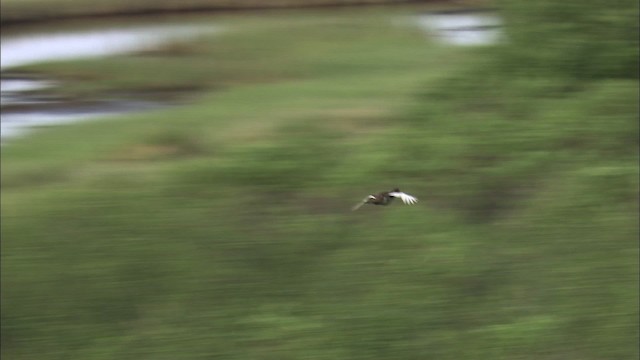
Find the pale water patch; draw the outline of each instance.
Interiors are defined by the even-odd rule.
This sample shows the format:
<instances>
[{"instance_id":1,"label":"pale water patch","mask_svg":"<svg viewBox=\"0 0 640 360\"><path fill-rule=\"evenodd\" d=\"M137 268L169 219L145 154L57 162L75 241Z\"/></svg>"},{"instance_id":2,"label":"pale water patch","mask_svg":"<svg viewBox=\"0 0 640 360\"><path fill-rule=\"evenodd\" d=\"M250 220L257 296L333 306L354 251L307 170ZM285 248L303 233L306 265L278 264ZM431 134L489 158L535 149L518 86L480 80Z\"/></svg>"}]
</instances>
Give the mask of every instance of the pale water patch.
<instances>
[{"instance_id":1,"label":"pale water patch","mask_svg":"<svg viewBox=\"0 0 640 360\"><path fill-rule=\"evenodd\" d=\"M2 91L11 92L20 92L38 90L50 87L54 85L54 83L50 81L41 80L21 79L7 79L3 81Z\"/></svg>"},{"instance_id":2,"label":"pale water patch","mask_svg":"<svg viewBox=\"0 0 640 360\"><path fill-rule=\"evenodd\" d=\"M417 19L417 24L441 42L461 46L470 46L489 45L497 43L503 40L502 22L499 16L492 11L471 11L461 12L450 12L430 13L419 15Z\"/></svg>"},{"instance_id":3,"label":"pale water patch","mask_svg":"<svg viewBox=\"0 0 640 360\"><path fill-rule=\"evenodd\" d=\"M17 137L23 135L29 130L34 128L55 125L60 125L98 117L96 114L84 113L71 114L67 113L62 113L58 114L49 112L26 112L24 113L19 113L3 114L0 124L0 131L1 135L0 140L3 144L7 139Z\"/></svg>"},{"instance_id":4,"label":"pale water patch","mask_svg":"<svg viewBox=\"0 0 640 360\"><path fill-rule=\"evenodd\" d=\"M121 29L104 29L43 34L10 36L2 37L1 46L1 61L0 70L41 62L97 57L127 53L157 47L168 42L186 40L197 35L219 31L218 27L207 25L165 25L159 26L134 27Z\"/></svg>"},{"instance_id":5,"label":"pale water patch","mask_svg":"<svg viewBox=\"0 0 640 360\"><path fill-rule=\"evenodd\" d=\"M68 124L84 121L113 117L120 115L141 112L159 108L161 104L150 102L120 101L116 102L91 106L80 106L51 110L44 109L40 110L36 109L28 111L5 113L2 114L2 121L0 121L0 142L4 144L7 140L25 135L34 129L52 126Z\"/></svg>"},{"instance_id":6,"label":"pale water patch","mask_svg":"<svg viewBox=\"0 0 640 360\"><path fill-rule=\"evenodd\" d=\"M0 81L0 106L16 104L29 104L42 103L43 101L32 97L24 96L33 91L46 89L55 86L55 82L35 79L4 79Z\"/></svg>"}]
</instances>

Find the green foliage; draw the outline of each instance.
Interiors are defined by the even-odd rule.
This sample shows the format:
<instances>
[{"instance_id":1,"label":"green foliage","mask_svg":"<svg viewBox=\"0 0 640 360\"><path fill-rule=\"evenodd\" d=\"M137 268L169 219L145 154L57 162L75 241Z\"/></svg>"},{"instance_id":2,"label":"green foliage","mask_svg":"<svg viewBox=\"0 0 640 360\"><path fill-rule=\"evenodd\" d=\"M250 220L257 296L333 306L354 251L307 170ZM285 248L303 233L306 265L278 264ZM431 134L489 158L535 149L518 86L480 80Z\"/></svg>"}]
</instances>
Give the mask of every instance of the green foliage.
<instances>
[{"instance_id":1,"label":"green foliage","mask_svg":"<svg viewBox=\"0 0 640 360\"><path fill-rule=\"evenodd\" d=\"M541 1L513 0L498 1L504 13L510 45L506 46L504 66L508 69L534 77L550 75L581 79L604 78L638 78L638 58L639 54L638 27L639 5L637 1L623 0L606 2L598 0L572 1L545 0Z\"/></svg>"},{"instance_id":2,"label":"green foliage","mask_svg":"<svg viewBox=\"0 0 640 360\"><path fill-rule=\"evenodd\" d=\"M284 140L277 142L269 142L236 148L229 154L225 154L232 160L219 168L221 180L231 184L251 186L258 184L263 189L282 190L293 191L324 183L325 174L332 169L339 160L342 152L338 137L312 126L299 127L292 129L276 130ZM306 136L311 132L315 135L312 139Z\"/></svg>"},{"instance_id":3,"label":"green foliage","mask_svg":"<svg viewBox=\"0 0 640 360\"><path fill-rule=\"evenodd\" d=\"M259 35L248 31L218 40L201 39L185 57L187 63L222 46L224 73L196 79L209 84L223 78L228 88L212 92L185 106L117 120L101 121L42 131L2 149L2 356L20 359L524 359L629 359L638 357L638 81L610 76L575 80L557 68L538 74L504 72L497 50L465 50L435 46L420 35L391 26L388 17L375 13L359 18L310 15L303 19L239 17L244 25L258 27ZM397 186L421 199L416 206L362 207L357 213L348 210L366 194ZM255 63L271 75L267 84L243 71ZM109 67L102 61L84 63L82 71L100 73ZM178 72L164 75L168 82L186 81ZM326 22L333 23L331 40L322 35ZM155 66L180 60L159 55ZM69 70L60 64L51 67L53 74ZM131 62L130 72L143 63L134 58ZM322 58L322 49L340 50ZM233 67L233 58L246 60Z\"/></svg>"}]
</instances>

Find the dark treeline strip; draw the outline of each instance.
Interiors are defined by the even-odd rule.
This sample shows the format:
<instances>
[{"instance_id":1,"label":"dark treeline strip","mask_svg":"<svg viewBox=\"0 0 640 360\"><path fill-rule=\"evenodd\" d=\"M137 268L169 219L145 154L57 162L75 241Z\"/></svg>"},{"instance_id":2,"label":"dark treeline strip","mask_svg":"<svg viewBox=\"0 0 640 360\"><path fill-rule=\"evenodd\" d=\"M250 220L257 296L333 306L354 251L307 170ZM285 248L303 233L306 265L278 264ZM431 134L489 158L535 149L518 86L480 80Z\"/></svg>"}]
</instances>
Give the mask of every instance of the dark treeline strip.
<instances>
[{"instance_id":1,"label":"dark treeline strip","mask_svg":"<svg viewBox=\"0 0 640 360\"><path fill-rule=\"evenodd\" d=\"M170 0L125 2L115 1L97 4L91 2L46 0L41 2L27 3L16 1L3 2L0 22L3 26L7 26L87 18L97 18L123 16L153 16L169 14L208 12L220 12L253 11L275 9L327 8L383 5L390 5L428 3L452 3L452 1L442 0L313 0L309 1L293 0L276 0L266 1L246 0L236 1L214 0L201 0L185 2Z\"/></svg>"}]
</instances>

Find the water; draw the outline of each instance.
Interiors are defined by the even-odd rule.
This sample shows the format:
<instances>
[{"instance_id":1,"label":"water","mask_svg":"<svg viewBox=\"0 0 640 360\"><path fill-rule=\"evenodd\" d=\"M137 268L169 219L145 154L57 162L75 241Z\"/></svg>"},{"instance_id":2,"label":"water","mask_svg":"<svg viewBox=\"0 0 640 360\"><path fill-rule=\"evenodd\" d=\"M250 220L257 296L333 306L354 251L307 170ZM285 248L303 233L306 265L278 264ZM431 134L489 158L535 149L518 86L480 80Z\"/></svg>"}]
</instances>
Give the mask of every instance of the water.
<instances>
[{"instance_id":1,"label":"water","mask_svg":"<svg viewBox=\"0 0 640 360\"><path fill-rule=\"evenodd\" d=\"M418 17L418 25L423 28L430 34L434 36L440 41L444 43L460 46L478 46L495 44L503 39L502 28L502 23L499 17L493 11L470 11L464 12L460 12L444 12L423 14Z\"/></svg>"},{"instance_id":2,"label":"water","mask_svg":"<svg viewBox=\"0 0 640 360\"><path fill-rule=\"evenodd\" d=\"M115 101L110 103L104 103L97 105L91 105L62 107L58 109L41 109L37 108L27 111L22 111L3 113L0 125L0 131L2 136L0 139L4 144L9 139L25 135L30 131L37 128L74 123L75 122L139 112L158 108L161 104L150 102Z\"/></svg>"},{"instance_id":3,"label":"water","mask_svg":"<svg viewBox=\"0 0 640 360\"><path fill-rule=\"evenodd\" d=\"M154 48L170 42L184 41L199 35L221 30L213 25L169 25L159 25L110 28L98 28L83 30L9 36L1 36L0 69L4 74L13 68L41 62L69 60L73 59L99 57L122 54ZM122 114L150 108L150 103L135 103L128 101L106 102L97 106L86 107L75 104L56 104L56 100L43 98L40 92L58 85L54 81L28 78L1 78L0 83L0 103L2 107L2 115L0 123L0 138L4 143L6 139L26 134L28 129Z\"/></svg>"},{"instance_id":4,"label":"water","mask_svg":"<svg viewBox=\"0 0 640 360\"><path fill-rule=\"evenodd\" d=\"M218 27L208 26L184 25L164 25L162 26L146 26L123 28L107 28L54 33L11 36L2 37L1 45L0 70L4 71L13 67L48 61L55 61L115 55L152 48L169 42L189 39L194 36L209 32L217 31Z\"/></svg>"},{"instance_id":5,"label":"water","mask_svg":"<svg viewBox=\"0 0 640 360\"><path fill-rule=\"evenodd\" d=\"M0 106L14 105L19 104L36 104L46 102L46 100L39 99L26 95L33 91L46 89L55 86L55 83L51 81L36 79L2 79L0 82L1 89L0 94Z\"/></svg>"}]
</instances>

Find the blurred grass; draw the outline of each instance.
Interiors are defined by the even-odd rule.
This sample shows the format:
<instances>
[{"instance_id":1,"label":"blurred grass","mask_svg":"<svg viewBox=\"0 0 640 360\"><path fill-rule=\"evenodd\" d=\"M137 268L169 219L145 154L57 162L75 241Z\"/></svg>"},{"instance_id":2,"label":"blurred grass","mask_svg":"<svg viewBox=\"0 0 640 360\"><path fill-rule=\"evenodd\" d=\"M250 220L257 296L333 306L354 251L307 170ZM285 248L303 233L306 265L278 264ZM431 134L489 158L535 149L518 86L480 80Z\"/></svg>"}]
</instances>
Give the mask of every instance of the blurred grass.
<instances>
[{"instance_id":1,"label":"blurred grass","mask_svg":"<svg viewBox=\"0 0 640 360\"><path fill-rule=\"evenodd\" d=\"M197 87L205 92L199 100L181 107L118 119L43 130L2 149L2 356L15 359L200 358L249 359L626 359L638 357L638 79L579 80L552 76L529 77L502 70L492 58L497 49L452 49L428 41L416 28L392 25L391 14L375 11L340 15L306 12L291 16L245 16L232 19L238 29L180 46L180 57L169 50L110 59L34 65L24 70L68 79L68 94L106 94L118 90ZM367 194L396 186L422 199L418 206L365 207L353 214L348 209Z\"/></svg>"}]
</instances>

